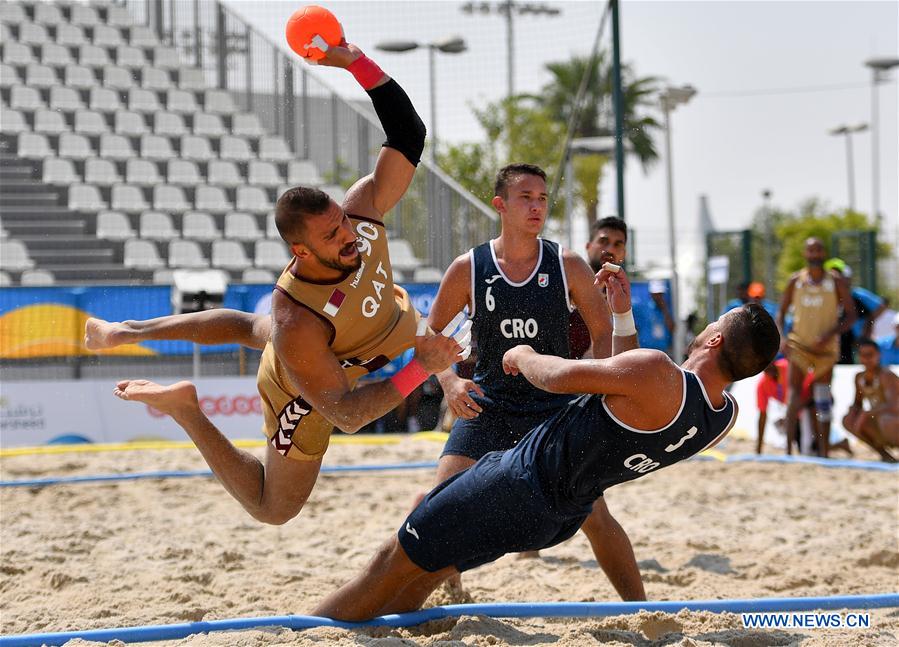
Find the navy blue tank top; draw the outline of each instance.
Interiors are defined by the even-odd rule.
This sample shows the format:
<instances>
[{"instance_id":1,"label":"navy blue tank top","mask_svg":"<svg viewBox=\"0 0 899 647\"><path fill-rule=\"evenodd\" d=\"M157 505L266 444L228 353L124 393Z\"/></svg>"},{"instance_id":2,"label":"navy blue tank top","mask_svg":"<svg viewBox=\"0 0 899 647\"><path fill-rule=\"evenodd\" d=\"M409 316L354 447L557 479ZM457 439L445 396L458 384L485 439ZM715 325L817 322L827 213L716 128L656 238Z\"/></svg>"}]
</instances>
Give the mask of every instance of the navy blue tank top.
<instances>
[{"instance_id":1,"label":"navy blue tank top","mask_svg":"<svg viewBox=\"0 0 899 647\"><path fill-rule=\"evenodd\" d=\"M680 411L673 421L662 429L650 432L637 430L619 421L608 409L602 395L584 395L575 400L558 414L530 433L503 457L514 473L533 481L556 511L563 514L587 513L596 499L609 487L650 474L694 455L711 445L730 428L736 414L736 407L731 396L725 392L725 404L719 409L713 408L702 384L695 374L683 370L684 394Z\"/></svg>"},{"instance_id":2,"label":"navy blue tank top","mask_svg":"<svg viewBox=\"0 0 899 647\"><path fill-rule=\"evenodd\" d=\"M530 345L539 353L567 358L569 354L568 327L570 312L567 282L558 244L538 238L539 258L532 274L521 283L512 283L499 269L491 240L471 250L472 298L473 331L477 340L478 356L473 379L483 390L490 407L512 411L538 412L565 406L574 396L547 393L533 386L522 376L505 375L502 368L502 358L506 351L520 344Z\"/></svg>"}]
</instances>

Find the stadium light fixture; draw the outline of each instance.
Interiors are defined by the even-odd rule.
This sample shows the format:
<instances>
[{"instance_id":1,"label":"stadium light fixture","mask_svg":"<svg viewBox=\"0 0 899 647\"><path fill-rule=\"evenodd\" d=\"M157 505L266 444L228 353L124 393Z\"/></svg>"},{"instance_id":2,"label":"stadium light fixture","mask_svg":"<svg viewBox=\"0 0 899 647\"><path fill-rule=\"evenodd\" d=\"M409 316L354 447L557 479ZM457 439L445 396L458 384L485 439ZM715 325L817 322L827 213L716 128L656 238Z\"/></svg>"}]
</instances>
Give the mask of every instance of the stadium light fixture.
<instances>
[{"instance_id":1,"label":"stadium light fixture","mask_svg":"<svg viewBox=\"0 0 899 647\"><path fill-rule=\"evenodd\" d=\"M436 164L436 154L438 143L436 84L435 51L448 54L459 54L467 51L467 42L459 36L450 36L428 43L420 43L416 41L386 41L375 45L376 49L387 52L398 53L403 53L420 49L427 49L429 58L430 123L430 153L431 161Z\"/></svg>"},{"instance_id":2,"label":"stadium light fixture","mask_svg":"<svg viewBox=\"0 0 899 647\"><path fill-rule=\"evenodd\" d=\"M871 58L864 62L865 66L871 69L872 74L871 95L872 183L872 214L875 219L880 219L880 188L879 139L878 100L878 84L886 81L890 70L899 65L899 58L891 57Z\"/></svg>"}]
</instances>

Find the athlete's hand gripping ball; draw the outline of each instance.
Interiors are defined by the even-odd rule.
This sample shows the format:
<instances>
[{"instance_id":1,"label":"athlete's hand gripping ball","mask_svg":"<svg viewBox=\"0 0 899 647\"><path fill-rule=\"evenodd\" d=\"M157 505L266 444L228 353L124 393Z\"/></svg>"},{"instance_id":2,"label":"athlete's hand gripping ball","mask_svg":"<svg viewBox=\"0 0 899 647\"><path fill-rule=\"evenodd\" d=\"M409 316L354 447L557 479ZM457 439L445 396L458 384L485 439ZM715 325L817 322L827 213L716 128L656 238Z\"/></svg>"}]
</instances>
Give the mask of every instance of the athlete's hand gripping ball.
<instances>
[{"instance_id":1,"label":"athlete's hand gripping ball","mask_svg":"<svg viewBox=\"0 0 899 647\"><path fill-rule=\"evenodd\" d=\"M347 49L338 47L345 43L342 26L333 14L325 8L313 5L309 5L301 8L292 14L286 25L286 38L290 48L308 63L335 64L323 62L331 48Z\"/></svg>"}]
</instances>

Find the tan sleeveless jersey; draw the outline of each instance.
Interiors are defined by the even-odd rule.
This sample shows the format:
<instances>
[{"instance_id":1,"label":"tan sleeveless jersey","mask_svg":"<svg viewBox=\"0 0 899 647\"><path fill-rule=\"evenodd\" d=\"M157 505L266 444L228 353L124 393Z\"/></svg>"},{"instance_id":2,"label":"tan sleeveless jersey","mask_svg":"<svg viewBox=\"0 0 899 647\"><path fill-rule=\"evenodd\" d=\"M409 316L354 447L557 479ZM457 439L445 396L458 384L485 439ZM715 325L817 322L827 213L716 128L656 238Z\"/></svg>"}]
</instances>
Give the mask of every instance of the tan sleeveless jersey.
<instances>
[{"instance_id":1,"label":"tan sleeveless jersey","mask_svg":"<svg viewBox=\"0 0 899 647\"><path fill-rule=\"evenodd\" d=\"M314 283L295 276L292 262L282 273L275 288L296 304L313 312L331 329L329 346L341 364L352 386L361 377L382 367L413 345L419 317L404 289L394 285L388 250L386 231L384 225L362 217L348 215L357 234L362 263L359 269L342 279L329 283ZM333 426L301 397L270 342L263 351L257 376L257 385L262 399L266 434L279 453L300 460L314 460L324 455Z\"/></svg>"},{"instance_id":2,"label":"tan sleeveless jersey","mask_svg":"<svg viewBox=\"0 0 899 647\"><path fill-rule=\"evenodd\" d=\"M881 381L881 376L879 372L875 375L870 383L866 381L864 372L859 372L855 378L856 389L861 393L863 400L867 402L869 410L886 402L886 397L883 385Z\"/></svg>"},{"instance_id":3,"label":"tan sleeveless jersey","mask_svg":"<svg viewBox=\"0 0 899 647\"><path fill-rule=\"evenodd\" d=\"M788 338L802 347L810 347L822 336L835 326L839 318L839 299L835 280L830 274L826 274L820 283L814 283L807 269L802 269L795 282L792 302L793 312L793 326ZM839 347L839 336L835 335L827 346L826 354Z\"/></svg>"}]
</instances>

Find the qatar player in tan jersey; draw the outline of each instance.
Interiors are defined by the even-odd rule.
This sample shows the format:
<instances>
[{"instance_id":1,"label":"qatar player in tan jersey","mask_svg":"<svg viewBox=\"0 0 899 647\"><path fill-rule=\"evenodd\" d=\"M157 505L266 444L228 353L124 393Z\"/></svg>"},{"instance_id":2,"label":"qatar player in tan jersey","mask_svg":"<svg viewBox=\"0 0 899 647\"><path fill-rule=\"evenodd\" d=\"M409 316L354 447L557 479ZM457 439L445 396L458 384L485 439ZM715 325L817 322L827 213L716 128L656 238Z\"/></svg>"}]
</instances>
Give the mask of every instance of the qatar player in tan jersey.
<instances>
[{"instance_id":1,"label":"qatar player in tan jersey","mask_svg":"<svg viewBox=\"0 0 899 647\"><path fill-rule=\"evenodd\" d=\"M826 252L823 241L813 237L806 240L803 253L807 266L792 276L785 290L777 317L778 328L783 331L786 314L792 307L793 325L789 335L783 337L782 351L788 360L788 403L785 421L788 436L786 453L790 455L795 438L796 421L801 404L802 385L808 372L813 370L814 378L812 388L816 411L816 433L819 456L828 457L831 416L831 401L830 386L833 368L839 356L839 339L841 334L851 328L856 318L856 312L847 282L837 271L823 269ZM841 321L840 314L841 307L845 315Z\"/></svg>"},{"instance_id":2,"label":"qatar player in tan jersey","mask_svg":"<svg viewBox=\"0 0 899 647\"><path fill-rule=\"evenodd\" d=\"M141 322L113 323L92 319L86 325L86 347L96 350L145 340L180 339L206 344L237 343L264 350L257 379L262 402L268 443L264 463L232 444L200 410L195 386L185 381L167 387L143 380L125 380L116 385L115 396L151 405L171 417L184 428L226 490L258 521L282 525L299 513L312 490L334 426L351 433L395 408L421 381L457 362L467 339L430 334L403 290L393 284L383 218L407 191L423 149L425 128L402 88L353 45L344 42L330 49L320 64L347 68L369 94L388 138L372 173L352 185L342 206L319 190L299 187L287 191L277 200L275 222L293 257L274 288L271 317L226 310L172 316ZM391 380L354 389L356 379L415 345L415 358Z\"/></svg>"}]
</instances>

